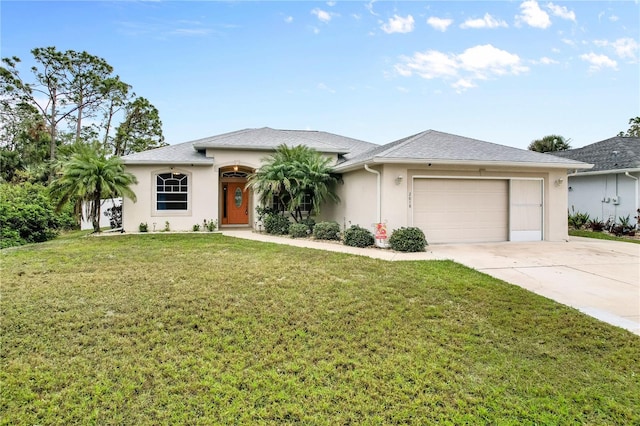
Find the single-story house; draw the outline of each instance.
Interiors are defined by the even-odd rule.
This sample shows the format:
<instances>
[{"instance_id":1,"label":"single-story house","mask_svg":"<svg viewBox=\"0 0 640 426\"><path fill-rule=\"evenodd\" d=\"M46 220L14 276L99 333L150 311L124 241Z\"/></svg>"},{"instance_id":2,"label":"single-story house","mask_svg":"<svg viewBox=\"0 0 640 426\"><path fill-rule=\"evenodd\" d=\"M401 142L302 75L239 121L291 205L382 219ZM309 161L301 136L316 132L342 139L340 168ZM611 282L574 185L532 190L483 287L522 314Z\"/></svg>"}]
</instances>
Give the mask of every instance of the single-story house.
<instances>
[{"instance_id":1,"label":"single-story house","mask_svg":"<svg viewBox=\"0 0 640 426\"><path fill-rule=\"evenodd\" d=\"M567 171L590 168L586 163L430 130L384 145L379 145L325 132L261 128L247 129L133 154L123 157L126 169L137 177L139 183L131 188L137 195L137 203L125 198L123 205L124 230L136 231L140 223L147 223L150 229L162 229L168 221L172 230L188 230L206 220L216 220L221 227L257 227L258 195L245 188L247 176L261 166L262 160L282 144L290 146L306 145L333 159L336 171L343 176L337 192L342 202L323 206L317 220L334 220L345 227L355 224L372 229L376 223L384 223L389 232L400 227L414 226L423 229L429 243L559 240L567 239Z\"/></svg>"},{"instance_id":2,"label":"single-story house","mask_svg":"<svg viewBox=\"0 0 640 426\"><path fill-rule=\"evenodd\" d=\"M604 140L576 149L557 152L554 155L583 162L594 164L593 168L588 170L580 169L571 171L568 177L568 202L570 211L586 213L593 219L597 218L605 222L609 220L616 221L621 217L629 216L631 223L637 224L635 217L640 206L640 138L634 137L622 137L618 136Z\"/></svg>"}]
</instances>

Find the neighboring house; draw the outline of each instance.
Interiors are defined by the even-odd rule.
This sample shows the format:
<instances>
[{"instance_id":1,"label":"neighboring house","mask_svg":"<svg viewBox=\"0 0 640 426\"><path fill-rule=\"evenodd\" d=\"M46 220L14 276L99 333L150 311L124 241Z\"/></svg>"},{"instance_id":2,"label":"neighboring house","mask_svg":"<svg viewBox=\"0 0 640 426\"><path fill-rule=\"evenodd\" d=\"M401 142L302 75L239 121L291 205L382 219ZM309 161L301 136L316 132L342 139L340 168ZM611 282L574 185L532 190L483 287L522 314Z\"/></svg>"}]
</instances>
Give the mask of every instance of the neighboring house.
<instances>
[{"instance_id":1,"label":"neighboring house","mask_svg":"<svg viewBox=\"0 0 640 426\"><path fill-rule=\"evenodd\" d=\"M105 214L108 209L122 205L122 198L114 198L112 199L101 199L101 205L100 228L107 228L111 227L110 218ZM91 221L87 220L84 216L84 212L86 211L87 205L85 202L82 206L83 216L81 220L81 230L88 230L93 229L93 225Z\"/></svg>"},{"instance_id":2,"label":"neighboring house","mask_svg":"<svg viewBox=\"0 0 640 426\"><path fill-rule=\"evenodd\" d=\"M581 148L557 152L552 154L565 158L595 164L591 170L576 170L569 174L568 181L568 197L569 211L587 213L593 219L597 218L603 221L611 220L616 221L621 217L629 216L631 223L637 224L635 217L638 213L640 194L639 184L640 174L640 138L618 136L591 144Z\"/></svg>"},{"instance_id":3,"label":"neighboring house","mask_svg":"<svg viewBox=\"0 0 640 426\"><path fill-rule=\"evenodd\" d=\"M137 177L139 183L132 188L137 195L137 204L126 198L123 205L124 230L136 231L140 223L147 223L150 229L162 229L168 221L172 230L188 230L205 220L217 220L221 227L239 226L254 227L258 225L255 211L259 197L245 188L248 175L261 166L262 160L283 144L290 146L306 145L332 158L337 172L342 174L342 182L338 188L341 203L323 205L318 220L334 220L346 227L355 224L372 229L375 223L386 223L389 232L400 227L417 226L424 231L429 243L556 240L567 239L567 203L566 182L568 170L585 169L589 164L430 130L382 146L325 132L261 128L238 131L134 154L123 157L126 169Z\"/></svg>"}]
</instances>

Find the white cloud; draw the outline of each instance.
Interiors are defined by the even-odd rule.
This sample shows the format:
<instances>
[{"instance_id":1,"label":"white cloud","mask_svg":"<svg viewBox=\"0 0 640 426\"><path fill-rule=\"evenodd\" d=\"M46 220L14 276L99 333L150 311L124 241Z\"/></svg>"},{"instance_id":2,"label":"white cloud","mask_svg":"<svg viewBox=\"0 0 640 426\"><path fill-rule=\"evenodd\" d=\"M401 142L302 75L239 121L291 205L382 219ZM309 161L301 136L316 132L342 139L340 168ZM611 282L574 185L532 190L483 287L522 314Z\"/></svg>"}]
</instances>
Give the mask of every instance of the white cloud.
<instances>
[{"instance_id":1,"label":"white cloud","mask_svg":"<svg viewBox=\"0 0 640 426\"><path fill-rule=\"evenodd\" d=\"M576 21L576 17L574 12L567 9L567 7L563 6L554 5L553 3L548 3L546 7L551 11L554 16L557 16L563 19L570 20L574 22Z\"/></svg>"},{"instance_id":2,"label":"white cloud","mask_svg":"<svg viewBox=\"0 0 640 426\"><path fill-rule=\"evenodd\" d=\"M331 7L335 6L336 5L336 1L327 1L327 3L326 4Z\"/></svg>"},{"instance_id":3,"label":"white cloud","mask_svg":"<svg viewBox=\"0 0 640 426\"><path fill-rule=\"evenodd\" d=\"M619 17L615 15L611 15L609 18L609 20L613 22L617 22L619 19Z\"/></svg>"},{"instance_id":4,"label":"white cloud","mask_svg":"<svg viewBox=\"0 0 640 426\"><path fill-rule=\"evenodd\" d=\"M431 17L427 19L427 24L434 28L435 29L443 32L446 31L449 26L453 23L452 19L441 18L435 17Z\"/></svg>"},{"instance_id":5,"label":"white cloud","mask_svg":"<svg viewBox=\"0 0 640 426\"><path fill-rule=\"evenodd\" d=\"M406 88L402 86L397 86L396 88L399 92L404 93L409 93L409 90Z\"/></svg>"},{"instance_id":6,"label":"white cloud","mask_svg":"<svg viewBox=\"0 0 640 426\"><path fill-rule=\"evenodd\" d=\"M616 53L620 58L627 59L635 60L637 56L636 56L640 48L640 46L636 40L631 38L621 38L610 44L614 49Z\"/></svg>"},{"instance_id":7,"label":"white cloud","mask_svg":"<svg viewBox=\"0 0 640 426\"><path fill-rule=\"evenodd\" d=\"M373 6L376 0L371 0L369 3L365 4L365 8L369 11L370 14L375 16L379 16L379 14L375 13L373 10Z\"/></svg>"},{"instance_id":8,"label":"white cloud","mask_svg":"<svg viewBox=\"0 0 640 426\"><path fill-rule=\"evenodd\" d=\"M318 83L317 88L320 90L326 91L330 93L336 93L336 91L325 84L323 83Z\"/></svg>"},{"instance_id":9,"label":"white cloud","mask_svg":"<svg viewBox=\"0 0 640 426\"><path fill-rule=\"evenodd\" d=\"M552 25L548 14L540 8L536 0L527 0L520 4L521 14L516 16L516 22L519 26L523 22L532 27L545 29Z\"/></svg>"},{"instance_id":10,"label":"white cloud","mask_svg":"<svg viewBox=\"0 0 640 426\"><path fill-rule=\"evenodd\" d=\"M426 79L440 78L446 80L457 78L457 81L451 85L459 92L476 86L476 81L504 75L517 75L530 69L524 65L518 55L496 48L491 45L479 45L470 48L459 54L449 54L433 50L422 52L417 52L411 57L401 57L401 62L393 66L399 76L408 77L414 74Z\"/></svg>"},{"instance_id":11,"label":"white cloud","mask_svg":"<svg viewBox=\"0 0 640 426\"><path fill-rule=\"evenodd\" d=\"M293 18L292 16L289 16L285 17L284 21L287 23L289 23L293 22Z\"/></svg>"},{"instance_id":12,"label":"white cloud","mask_svg":"<svg viewBox=\"0 0 640 426\"><path fill-rule=\"evenodd\" d=\"M594 40L594 44L599 47L611 47L618 57L625 59L629 59L633 61L636 59L637 54L640 49L638 42L631 38L621 38L612 42L605 40Z\"/></svg>"},{"instance_id":13,"label":"white cloud","mask_svg":"<svg viewBox=\"0 0 640 426\"><path fill-rule=\"evenodd\" d=\"M383 31L389 34L394 33L408 33L413 31L415 22L413 16L409 15L405 18L394 14L394 17L389 19L388 23L382 25L381 27Z\"/></svg>"},{"instance_id":14,"label":"white cloud","mask_svg":"<svg viewBox=\"0 0 640 426\"><path fill-rule=\"evenodd\" d=\"M460 79L451 85L459 93L471 88L477 87L477 86L472 80L466 79Z\"/></svg>"},{"instance_id":15,"label":"white cloud","mask_svg":"<svg viewBox=\"0 0 640 426\"><path fill-rule=\"evenodd\" d=\"M590 53L581 55L580 58L590 64L589 71L598 71L606 67L614 69L617 69L617 62L611 59L605 55L598 55L592 52Z\"/></svg>"},{"instance_id":16,"label":"white cloud","mask_svg":"<svg viewBox=\"0 0 640 426\"><path fill-rule=\"evenodd\" d=\"M545 65L558 64L559 62L553 59L546 57L542 57L538 62Z\"/></svg>"},{"instance_id":17,"label":"white cloud","mask_svg":"<svg viewBox=\"0 0 640 426\"><path fill-rule=\"evenodd\" d=\"M408 77L415 73L421 77L427 79L450 77L456 76L459 65L456 60L455 55L448 55L438 51L431 50L424 52L415 52L412 58L403 57L404 63L394 65L396 70L401 76Z\"/></svg>"},{"instance_id":18,"label":"white cloud","mask_svg":"<svg viewBox=\"0 0 640 426\"><path fill-rule=\"evenodd\" d=\"M461 63L462 68L473 72L477 78L485 79L493 75L519 74L528 71L527 67L521 64L519 56L497 48L489 44L490 45L480 45L467 49L457 57Z\"/></svg>"},{"instance_id":19,"label":"white cloud","mask_svg":"<svg viewBox=\"0 0 640 426\"><path fill-rule=\"evenodd\" d=\"M466 29L467 28L472 28L476 29L487 28L491 29L501 27L507 28L508 24L503 20L499 20L493 17L488 13L486 13L483 18L473 19L467 19L464 23L460 25L460 28Z\"/></svg>"},{"instance_id":20,"label":"white cloud","mask_svg":"<svg viewBox=\"0 0 640 426\"><path fill-rule=\"evenodd\" d=\"M327 23L332 19L332 14L328 12L322 10L318 8L316 8L311 11L312 14L316 15L318 19L322 22Z\"/></svg>"}]
</instances>

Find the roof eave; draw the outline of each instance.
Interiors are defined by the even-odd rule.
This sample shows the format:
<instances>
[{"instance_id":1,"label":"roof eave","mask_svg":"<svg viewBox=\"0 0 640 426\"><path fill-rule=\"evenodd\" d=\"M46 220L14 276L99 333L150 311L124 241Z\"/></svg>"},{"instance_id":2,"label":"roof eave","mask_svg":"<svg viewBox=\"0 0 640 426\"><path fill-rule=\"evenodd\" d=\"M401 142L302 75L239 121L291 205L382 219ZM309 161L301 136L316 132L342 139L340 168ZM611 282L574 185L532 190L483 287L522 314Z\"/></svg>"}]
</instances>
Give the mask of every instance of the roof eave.
<instances>
[{"instance_id":1,"label":"roof eave","mask_svg":"<svg viewBox=\"0 0 640 426\"><path fill-rule=\"evenodd\" d=\"M242 145L223 145L201 144L194 144L193 146L195 150L217 149L226 150L254 151L275 151L277 147L260 146ZM324 149L312 148L321 153L344 154L348 154L350 150L337 148L333 149Z\"/></svg>"},{"instance_id":2,"label":"roof eave","mask_svg":"<svg viewBox=\"0 0 640 426\"><path fill-rule=\"evenodd\" d=\"M591 171L572 173L568 176L591 176L595 175L614 174L623 174L628 172L633 173L640 172L640 168L627 168L623 169L613 169L605 170Z\"/></svg>"},{"instance_id":3,"label":"roof eave","mask_svg":"<svg viewBox=\"0 0 640 426\"><path fill-rule=\"evenodd\" d=\"M196 160L196 161L178 160L123 160L124 165L171 165L194 166L213 166L213 159L210 161L206 161Z\"/></svg>"},{"instance_id":4,"label":"roof eave","mask_svg":"<svg viewBox=\"0 0 640 426\"><path fill-rule=\"evenodd\" d=\"M426 164L449 165L460 166L458 165L509 167L544 168L572 170L583 169L589 169L593 167L593 164L581 163L550 163L528 162L504 161L463 160L436 159L438 158L428 159L402 158L387 158L375 157L341 167L337 166L335 171L349 171L357 169L371 163L384 164Z\"/></svg>"}]
</instances>

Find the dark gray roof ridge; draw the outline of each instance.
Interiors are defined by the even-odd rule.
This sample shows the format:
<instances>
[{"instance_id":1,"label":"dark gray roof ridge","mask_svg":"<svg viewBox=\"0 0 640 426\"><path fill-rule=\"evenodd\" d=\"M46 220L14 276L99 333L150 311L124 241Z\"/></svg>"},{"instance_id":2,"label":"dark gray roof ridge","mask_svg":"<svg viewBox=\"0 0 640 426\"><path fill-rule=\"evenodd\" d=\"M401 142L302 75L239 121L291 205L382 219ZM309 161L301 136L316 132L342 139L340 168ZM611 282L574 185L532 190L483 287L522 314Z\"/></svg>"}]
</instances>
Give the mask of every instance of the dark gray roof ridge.
<instances>
[{"instance_id":1,"label":"dark gray roof ridge","mask_svg":"<svg viewBox=\"0 0 640 426\"><path fill-rule=\"evenodd\" d=\"M556 152L550 154L556 156L594 164L593 169L582 171L585 172L595 172L611 170L635 169L640 168L640 138L632 137L617 136L593 143L580 148Z\"/></svg>"}]
</instances>

